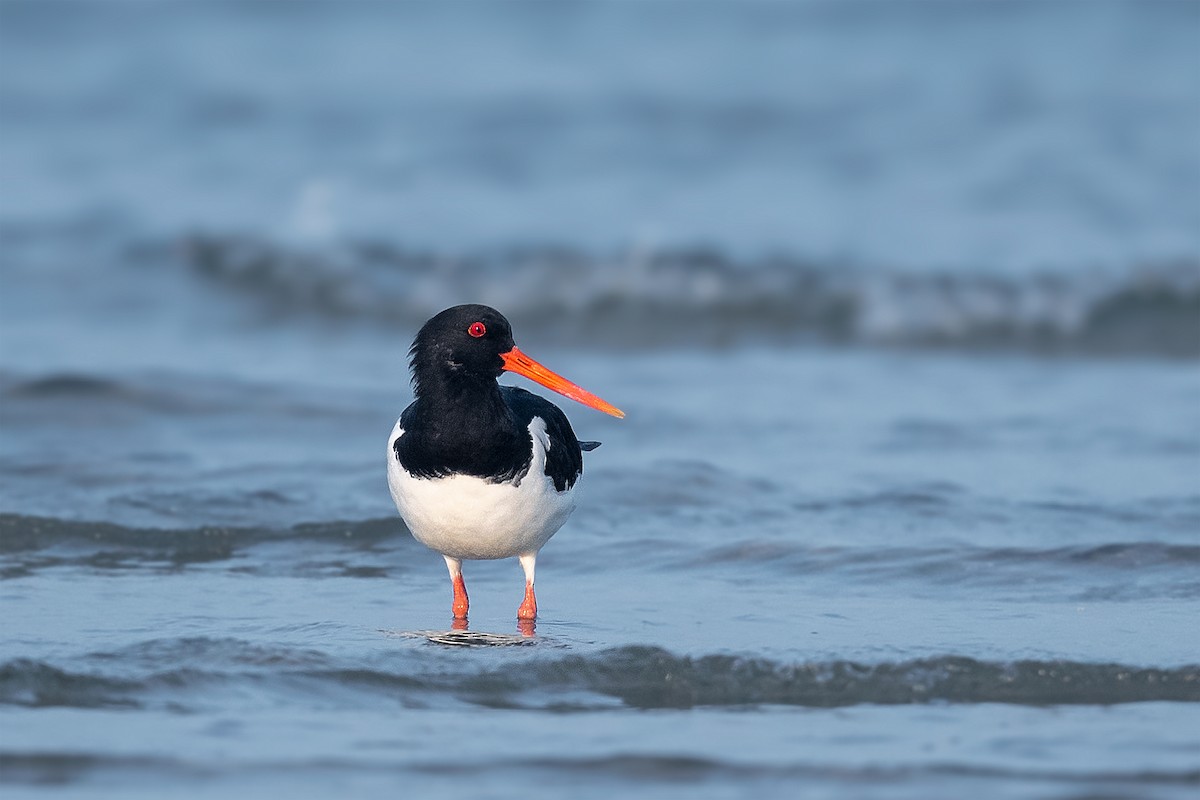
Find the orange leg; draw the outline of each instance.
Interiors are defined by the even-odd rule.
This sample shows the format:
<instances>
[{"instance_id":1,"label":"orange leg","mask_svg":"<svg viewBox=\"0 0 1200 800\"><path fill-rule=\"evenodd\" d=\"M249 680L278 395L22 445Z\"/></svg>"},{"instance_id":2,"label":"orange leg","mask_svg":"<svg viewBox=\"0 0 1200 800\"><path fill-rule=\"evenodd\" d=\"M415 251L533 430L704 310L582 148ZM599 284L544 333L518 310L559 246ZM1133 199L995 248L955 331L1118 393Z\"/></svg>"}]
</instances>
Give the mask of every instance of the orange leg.
<instances>
[{"instance_id":1,"label":"orange leg","mask_svg":"<svg viewBox=\"0 0 1200 800\"><path fill-rule=\"evenodd\" d=\"M461 573L452 579L453 589L453 598L452 611L455 619L466 619L468 614L469 604L469 600L466 589L464 580Z\"/></svg>"},{"instance_id":2,"label":"orange leg","mask_svg":"<svg viewBox=\"0 0 1200 800\"><path fill-rule=\"evenodd\" d=\"M537 552L530 554L526 554L519 557L519 562L525 574L526 584L524 599L517 613L518 620L535 620L537 616L537 607L534 589L534 570Z\"/></svg>"},{"instance_id":3,"label":"orange leg","mask_svg":"<svg viewBox=\"0 0 1200 800\"><path fill-rule=\"evenodd\" d=\"M445 556L444 557L452 581L453 591L452 611L455 620L465 620L468 614L469 602L464 581L461 570L461 560Z\"/></svg>"}]
</instances>

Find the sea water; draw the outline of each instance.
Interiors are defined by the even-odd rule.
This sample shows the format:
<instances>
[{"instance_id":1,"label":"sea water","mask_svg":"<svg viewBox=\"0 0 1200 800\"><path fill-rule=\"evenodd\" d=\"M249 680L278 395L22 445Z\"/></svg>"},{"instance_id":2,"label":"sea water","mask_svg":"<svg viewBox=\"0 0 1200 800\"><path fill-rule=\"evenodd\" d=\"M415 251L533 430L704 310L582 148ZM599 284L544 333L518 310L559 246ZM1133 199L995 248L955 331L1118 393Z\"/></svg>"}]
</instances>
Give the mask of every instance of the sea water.
<instances>
[{"instance_id":1,"label":"sea water","mask_svg":"<svg viewBox=\"0 0 1200 800\"><path fill-rule=\"evenodd\" d=\"M5 797L520 796L1192 797L1200 780L1200 162L1200 7L1186 3L474 5L5 5L0 6L0 772ZM417 326L442 306L486 301L508 314L522 349L628 412L620 422L560 399L580 437L604 442L586 457L577 512L539 557L537 629L516 626L524 579L516 562L469 562L470 630L451 631L449 581L440 557L412 541L392 507L385 482L386 435L411 396L404 357Z\"/></svg>"}]
</instances>

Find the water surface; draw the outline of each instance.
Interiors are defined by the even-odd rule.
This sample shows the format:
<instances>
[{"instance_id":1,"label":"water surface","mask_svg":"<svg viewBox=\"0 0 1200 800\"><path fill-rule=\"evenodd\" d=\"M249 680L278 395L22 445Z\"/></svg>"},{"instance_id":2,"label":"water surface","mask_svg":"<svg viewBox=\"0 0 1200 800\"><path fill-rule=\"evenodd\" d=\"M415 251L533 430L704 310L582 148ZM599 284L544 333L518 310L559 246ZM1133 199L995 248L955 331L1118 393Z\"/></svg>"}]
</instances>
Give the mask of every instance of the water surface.
<instances>
[{"instance_id":1,"label":"water surface","mask_svg":"<svg viewBox=\"0 0 1200 800\"><path fill-rule=\"evenodd\" d=\"M1200 777L1200 225L1198 6L1189 3L618 5L264 5L4 5L0 12L0 539L0 776L6 797L324 796L607 796L1192 797ZM452 633L445 565L406 533L385 490L386 435L410 397L404 359L416 326L444 305L486 301L509 315L523 349L627 411L621 422L562 401L580 437L605 443L587 456L578 511L539 557L539 621L531 638L514 621L524 585L516 562L470 563L471 631Z\"/></svg>"}]
</instances>

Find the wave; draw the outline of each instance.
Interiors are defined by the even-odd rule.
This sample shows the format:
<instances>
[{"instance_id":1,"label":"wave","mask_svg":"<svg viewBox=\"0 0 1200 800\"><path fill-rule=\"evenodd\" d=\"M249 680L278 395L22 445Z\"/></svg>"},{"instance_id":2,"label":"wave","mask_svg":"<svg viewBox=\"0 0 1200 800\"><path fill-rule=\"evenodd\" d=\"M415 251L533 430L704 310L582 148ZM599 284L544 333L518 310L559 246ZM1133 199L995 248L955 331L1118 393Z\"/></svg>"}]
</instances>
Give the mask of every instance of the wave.
<instances>
[{"instance_id":1,"label":"wave","mask_svg":"<svg viewBox=\"0 0 1200 800\"><path fill-rule=\"evenodd\" d=\"M833 707L863 704L903 704L937 702L972 703L992 702L1024 705L1105 704L1159 700L1200 702L1200 665L1173 669L1140 669L1112 664L1028 661L995 663L954 656L876 664L836 661L787 664L765 659L750 659L727 655L711 655L695 659L676 655L655 647L624 647L592 658L575 656L528 670L551 687L589 690L618 698L628 705L641 708L673 708L770 704L818 707ZM484 675L481 680L489 686L506 675ZM521 687L519 678L510 685L515 690Z\"/></svg>"},{"instance_id":2,"label":"wave","mask_svg":"<svg viewBox=\"0 0 1200 800\"><path fill-rule=\"evenodd\" d=\"M1200 546L1157 542L1137 542L1045 548L1023 547L984 547L967 545L923 547L814 547L767 540L747 540L710 549L688 560L686 566L720 565L735 561L760 561L775 564L800 574L811 574L815 571L851 568L861 570L890 569L896 572L911 572L931 580L956 578L976 580L989 572L993 581L1009 580L1013 569L1026 569L1038 565L1054 567L1093 567L1106 569L1143 571L1161 567L1187 567L1200 564Z\"/></svg>"},{"instance_id":3,"label":"wave","mask_svg":"<svg viewBox=\"0 0 1200 800\"><path fill-rule=\"evenodd\" d=\"M532 776L545 776L550 779L606 783L625 778L643 794L647 784L664 783L674 786L703 783L709 788L717 781L737 787L729 796L741 796L749 782L785 781L790 788L798 781L826 783L832 795L844 795L851 788L914 786L927 790L927 781L964 780L988 781L980 789L985 791L998 781L1104 788L1102 793L1078 795L1089 797L1143 796L1147 788L1190 787L1200 784L1200 770L1111 769L1082 771L1065 768L1019 768L971 763L837 765L818 762L783 763L753 762L682 755L662 755L627 752L595 757L573 756L406 762L387 762L356 758L325 758L307 761L225 761L218 763L192 758L83 752L0 752L0 773L9 785L62 786L87 778L127 779L131 776L164 780L206 781L242 774L252 777L257 788L273 772L313 778L341 775L357 778L374 773L390 774L399 780L412 780L412 773L454 781L473 775L494 782L499 775L513 776L527 786Z\"/></svg>"},{"instance_id":4,"label":"wave","mask_svg":"<svg viewBox=\"0 0 1200 800\"><path fill-rule=\"evenodd\" d=\"M0 513L0 556L53 551L60 557L56 563L68 563L81 560L102 566L104 559L97 561L96 554L107 554L110 560L117 561L124 557L169 561L176 564L199 563L229 558L238 549L271 542L332 542L352 546L363 546L385 540L409 538L400 518L380 518L355 521L334 521L299 524L282 528L260 527L205 526L179 529L129 527L113 523L80 521L6 513ZM68 552L73 549L78 552L73 559Z\"/></svg>"},{"instance_id":5,"label":"wave","mask_svg":"<svg viewBox=\"0 0 1200 800\"><path fill-rule=\"evenodd\" d=\"M90 668L102 667L103 672L73 670L40 661L21 659L0 664L0 704L29 707L187 707L212 686L253 686L257 692L284 692L309 697L357 695L364 705L384 699L406 703L427 701L434 694L481 706L562 710L595 710L620 705L644 709L778 705L825 708L865 704L994 703L1033 706L1064 705L1107 705L1138 702L1200 702L1200 664L1169 668L1058 661L989 662L956 655L871 664L840 660L791 663L721 654L690 658L653 646L626 646L585 655L511 660L498 667L477 672L457 672L465 662L416 658L396 659L392 669L369 663L339 663L312 650L297 652L234 640L187 639L151 650L89 655Z\"/></svg>"},{"instance_id":6,"label":"wave","mask_svg":"<svg viewBox=\"0 0 1200 800\"><path fill-rule=\"evenodd\" d=\"M1193 596L1198 586L1193 569L1200 563L1200 544L1159 540L1091 542L1051 547L942 542L925 546L899 546L875 540L836 544L767 536L729 540L682 555L677 546L652 539L637 539L644 561L664 570L727 570L735 563L786 575L835 575L868 582L915 580L923 584L1006 587L1027 585L1035 576L1042 587L1053 587L1087 573L1100 583L1085 586L1091 600L1136 596ZM382 554L385 549L416 546L399 517L303 523L284 527L232 527L211 525L188 528L149 528L0 513L0 578L24 577L47 568L72 567L96 570L159 569L226 561L239 573L377 579L405 570L401 558ZM607 536L574 542L585 553L576 569L586 571L589 564L607 563L609 550L629 548L630 541ZM287 551L271 550L269 557L246 557L254 548L286 543ZM1131 583L1124 577L1135 572L1141 580Z\"/></svg>"},{"instance_id":7,"label":"wave","mask_svg":"<svg viewBox=\"0 0 1200 800\"><path fill-rule=\"evenodd\" d=\"M410 771L443 777L481 776L493 781L499 774L514 774L527 784L531 773L547 773L575 780L607 781L619 776L636 781L643 789L646 782L736 781L742 789L747 781L786 780L831 781L843 789L847 782L899 785L932 779L980 779L1102 786L1110 793L1119 788L1138 795L1148 786L1192 786L1200 784L1200 770L1161 770L1117 769L1086 771L1053 768L1035 769L964 763L847 766L824 763L760 763L682 755L627 753L593 757L567 756L412 763L330 758L309 761L212 763L164 756L41 751L37 752L0 752L0 772L8 784L61 785L104 773L152 775L166 779L204 780L244 772L259 778L273 770L285 770L290 775L343 773L358 776L375 772L403 774Z\"/></svg>"},{"instance_id":8,"label":"wave","mask_svg":"<svg viewBox=\"0 0 1200 800\"><path fill-rule=\"evenodd\" d=\"M300 250L242 236L195 236L182 241L174 250L187 268L221 286L263 300L276 312L369 319L410 329L421 324L431 311L469 298L494 305L521 319L521 329L560 340L615 346L722 344L755 338L927 347L1003 348L1052 353L1145 354L1194 357L1200 355L1200 262L1189 260L1112 270L1008 276L969 271L908 273L777 256L753 260L736 258L716 249L678 249L605 258L563 247L539 246L454 256L412 251L377 243L356 243L316 250Z\"/></svg>"},{"instance_id":9,"label":"wave","mask_svg":"<svg viewBox=\"0 0 1200 800\"><path fill-rule=\"evenodd\" d=\"M120 379L77 371L61 371L27 377L10 371L0 371L0 394L10 403L23 401L28 405L45 406L60 400L71 402L82 401L95 404L104 403L133 406L144 409L177 412L195 411L207 414L222 407L212 402L202 402L196 394L216 395L220 393L230 394L239 387L224 387L172 375L170 389L155 385L150 379L125 377ZM226 399L225 407L233 405Z\"/></svg>"}]
</instances>

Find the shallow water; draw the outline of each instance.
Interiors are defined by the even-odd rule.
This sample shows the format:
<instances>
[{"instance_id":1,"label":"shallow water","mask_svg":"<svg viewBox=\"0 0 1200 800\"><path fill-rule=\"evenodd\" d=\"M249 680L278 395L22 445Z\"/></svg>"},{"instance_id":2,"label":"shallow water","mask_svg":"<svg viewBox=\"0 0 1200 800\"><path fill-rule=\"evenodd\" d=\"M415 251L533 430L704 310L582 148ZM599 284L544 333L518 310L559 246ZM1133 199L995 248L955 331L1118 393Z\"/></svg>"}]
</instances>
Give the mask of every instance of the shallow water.
<instances>
[{"instance_id":1,"label":"shallow water","mask_svg":"<svg viewBox=\"0 0 1200 800\"><path fill-rule=\"evenodd\" d=\"M133 35L127 5L76 7L66 16L10 2L0 6L0 171L0 422L0 775L5 797L270 796L613 796L1192 797L1200 783L1200 334L1200 176L1195 4L882 4L866 15L823 4L626 8L510 5L511 18L397 5L305 6L289 16L251 4L139 8ZM537 630L517 629L523 579L515 562L469 563L470 631L451 631L449 583L440 557L412 541L391 506L383 471L388 430L410 398L403 356L417 324L443 305L485 300L508 313L523 349L627 411L621 422L562 401L580 437L605 443L587 456L577 512L539 557ZM278 25L302 56L256 45Z\"/></svg>"},{"instance_id":2,"label":"shallow water","mask_svg":"<svg viewBox=\"0 0 1200 800\"><path fill-rule=\"evenodd\" d=\"M561 789L582 780L596 796L628 785L717 797L802 786L810 793L957 795L981 785L1016 795L1128 791L1181 798L1195 789L1200 670L1194 621L1200 613L1200 500L1195 493L1200 376L1185 365L954 358L938 355L756 350L722 352L719 380L710 355L582 356L572 366L631 412L624 422L575 411L576 429L606 443L589 457L579 511L538 560L541 615L534 639L522 639L513 618L522 583L516 563L468 563L473 632L503 635L482 643L448 638L449 587L440 558L413 542L390 512L381 470L388 418L399 404L381 386L317 396L298 386L237 386L230 401L197 413L204 383L159 380L151 393L132 380L100 390L84 381L9 381L4 399L7 425L6 481L31 515L2 517L6 659L0 672L6 776L23 786L64 785L77 794L145 792L183 780L199 795L287 789L315 797L340 785L374 795L404 784L465 797L512 780ZM63 433L38 417L70 401L102 410ZM67 456L83 440L122 466ZM256 447L211 434L254 427ZM64 497L79 498L79 507L52 514ZM125 455L105 435L140 446ZM936 399L953 386L960 403Z\"/></svg>"}]
</instances>

